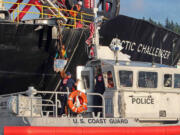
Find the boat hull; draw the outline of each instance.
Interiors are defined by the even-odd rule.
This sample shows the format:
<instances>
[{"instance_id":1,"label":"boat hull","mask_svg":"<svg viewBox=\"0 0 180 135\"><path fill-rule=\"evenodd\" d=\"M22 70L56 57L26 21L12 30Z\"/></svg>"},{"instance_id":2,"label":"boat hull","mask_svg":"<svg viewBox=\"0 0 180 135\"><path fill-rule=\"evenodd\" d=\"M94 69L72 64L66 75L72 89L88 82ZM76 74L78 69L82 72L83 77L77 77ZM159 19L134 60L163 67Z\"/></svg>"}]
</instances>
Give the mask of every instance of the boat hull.
<instances>
[{"instance_id":1,"label":"boat hull","mask_svg":"<svg viewBox=\"0 0 180 135\"><path fill-rule=\"evenodd\" d=\"M4 130L4 135L81 135L107 135L111 134L116 135L156 135L176 135L180 134L180 126L167 126L149 127L35 127L27 126L25 127L5 127Z\"/></svg>"},{"instance_id":2,"label":"boat hull","mask_svg":"<svg viewBox=\"0 0 180 135\"><path fill-rule=\"evenodd\" d=\"M56 87L60 78L59 74L54 71L53 67L55 54L57 53L56 45L57 35L53 37L52 35L53 31L51 26L45 25L40 29L38 24L19 24L17 25L13 23L0 23L0 83L0 95L13 93L20 92L26 90L29 86L33 86L37 89L42 90L51 90L53 91ZM66 46L68 58L69 58L70 62L67 70L74 74L75 74L75 69L78 64L83 65L87 62L88 58L87 53L84 51L86 47L84 44L88 34L83 31L82 33L82 29L74 30L69 29L65 29L63 32L63 42ZM73 57L70 56L73 54ZM78 60L81 59L81 61Z\"/></svg>"}]
</instances>

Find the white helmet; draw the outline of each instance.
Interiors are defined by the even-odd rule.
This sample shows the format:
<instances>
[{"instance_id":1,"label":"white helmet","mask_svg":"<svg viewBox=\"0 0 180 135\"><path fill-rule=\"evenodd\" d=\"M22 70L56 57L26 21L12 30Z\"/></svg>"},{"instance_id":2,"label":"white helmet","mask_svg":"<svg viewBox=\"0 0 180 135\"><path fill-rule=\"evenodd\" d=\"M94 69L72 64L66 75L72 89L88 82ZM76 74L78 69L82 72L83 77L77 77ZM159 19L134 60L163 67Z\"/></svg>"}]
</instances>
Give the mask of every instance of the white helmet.
<instances>
[{"instance_id":1,"label":"white helmet","mask_svg":"<svg viewBox=\"0 0 180 135\"><path fill-rule=\"evenodd\" d=\"M82 1L78 1L78 4L82 6Z\"/></svg>"}]
</instances>

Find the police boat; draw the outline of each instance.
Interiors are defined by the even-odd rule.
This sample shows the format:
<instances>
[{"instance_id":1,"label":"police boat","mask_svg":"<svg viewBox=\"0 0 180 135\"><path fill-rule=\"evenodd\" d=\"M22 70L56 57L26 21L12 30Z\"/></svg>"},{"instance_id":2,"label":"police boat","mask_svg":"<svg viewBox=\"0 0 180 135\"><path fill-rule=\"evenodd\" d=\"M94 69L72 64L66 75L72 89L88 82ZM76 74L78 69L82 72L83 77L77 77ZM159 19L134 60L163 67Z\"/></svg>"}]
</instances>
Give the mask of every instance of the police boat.
<instances>
[{"instance_id":1,"label":"police boat","mask_svg":"<svg viewBox=\"0 0 180 135\"><path fill-rule=\"evenodd\" d=\"M29 87L27 91L8 95L1 95L0 100L0 133L6 135L24 134L29 135L52 134L56 135L61 134L65 134L72 135L76 134L89 135L95 134L100 135L108 134L119 135L126 135L145 134L149 135L153 134L160 135L175 135L180 134L180 104L180 72L179 68L160 64L141 62L133 62L129 60L128 56L123 54L119 51L115 53L110 47L98 46L96 50L97 59L90 60L85 66L76 66L76 76L80 81L77 86L77 90L70 93L68 90L63 92L59 91L55 92L49 91L38 91L33 87ZM62 104L61 95L67 96L67 100L65 104L67 104L66 110L64 114L59 115L59 111L63 108ZM108 52L108 56L103 55L104 51ZM98 83L105 84L97 88ZM100 80L95 78L99 76L103 77ZM122 60L119 58L125 58Z\"/></svg>"}]
</instances>

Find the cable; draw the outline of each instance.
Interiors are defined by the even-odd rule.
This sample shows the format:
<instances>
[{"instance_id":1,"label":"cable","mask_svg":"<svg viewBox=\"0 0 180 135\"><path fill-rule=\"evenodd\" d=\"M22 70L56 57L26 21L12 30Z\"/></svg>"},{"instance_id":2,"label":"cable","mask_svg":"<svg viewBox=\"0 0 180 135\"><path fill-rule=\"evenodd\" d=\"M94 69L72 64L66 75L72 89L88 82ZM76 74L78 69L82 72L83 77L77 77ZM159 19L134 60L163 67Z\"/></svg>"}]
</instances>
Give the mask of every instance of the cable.
<instances>
[{"instance_id":1,"label":"cable","mask_svg":"<svg viewBox=\"0 0 180 135\"><path fill-rule=\"evenodd\" d=\"M76 51L80 41L84 32L84 28L81 33L80 37L77 43L75 48L74 49L72 54L64 70L66 72L67 69ZM56 89L55 87L54 92L56 92L58 88L59 87L62 80L60 79L57 85L56 84ZM50 101L54 95L52 94L50 98Z\"/></svg>"}]
</instances>

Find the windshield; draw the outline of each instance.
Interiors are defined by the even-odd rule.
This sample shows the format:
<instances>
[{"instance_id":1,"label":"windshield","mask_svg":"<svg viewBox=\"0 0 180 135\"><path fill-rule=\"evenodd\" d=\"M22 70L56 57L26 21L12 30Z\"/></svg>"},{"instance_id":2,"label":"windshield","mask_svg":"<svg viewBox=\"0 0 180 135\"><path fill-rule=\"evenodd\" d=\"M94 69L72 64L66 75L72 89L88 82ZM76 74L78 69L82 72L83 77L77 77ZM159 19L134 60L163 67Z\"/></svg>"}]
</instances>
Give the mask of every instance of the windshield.
<instances>
[{"instance_id":1,"label":"windshield","mask_svg":"<svg viewBox=\"0 0 180 135\"><path fill-rule=\"evenodd\" d=\"M133 85L133 72L132 71L128 71L122 70L120 71L119 71L120 85L124 87L132 87Z\"/></svg>"},{"instance_id":2,"label":"windshield","mask_svg":"<svg viewBox=\"0 0 180 135\"><path fill-rule=\"evenodd\" d=\"M157 88L157 73L155 72L147 72L141 71L139 72L138 83L138 87L147 88Z\"/></svg>"}]
</instances>

